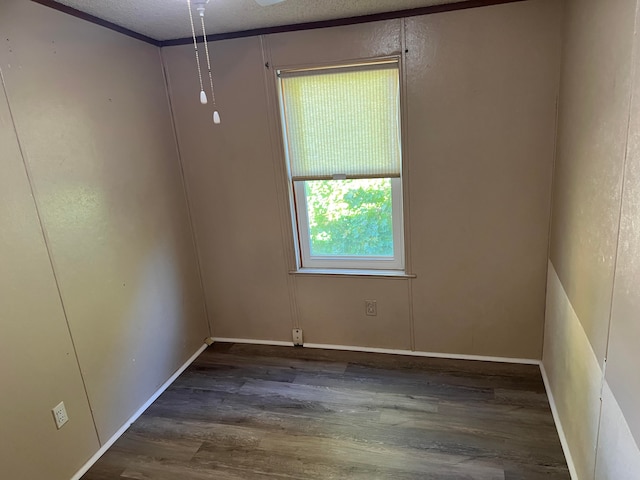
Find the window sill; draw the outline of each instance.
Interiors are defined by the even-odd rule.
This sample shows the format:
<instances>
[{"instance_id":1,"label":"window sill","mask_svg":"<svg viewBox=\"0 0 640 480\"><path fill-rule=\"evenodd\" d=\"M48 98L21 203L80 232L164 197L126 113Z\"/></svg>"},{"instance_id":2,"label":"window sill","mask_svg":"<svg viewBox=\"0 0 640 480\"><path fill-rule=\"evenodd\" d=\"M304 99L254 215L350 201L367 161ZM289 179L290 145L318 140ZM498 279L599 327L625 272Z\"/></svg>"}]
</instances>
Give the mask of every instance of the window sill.
<instances>
[{"instance_id":1,"label":"window sill","mask_svg":"<svg viewBox=\"0 0 640 480\"><path fill-rule=\"evenodd\" d=\"M416 278L416 274L409 274L403 271L395 270L375 270L353 269L330 269L308 268L300 268L300 269L288 272L291 275L300 275L305 276L309 275L314 276L327 276L350 277L388 278L401 279L407 279Z\"/></svg>"}]
</instances>

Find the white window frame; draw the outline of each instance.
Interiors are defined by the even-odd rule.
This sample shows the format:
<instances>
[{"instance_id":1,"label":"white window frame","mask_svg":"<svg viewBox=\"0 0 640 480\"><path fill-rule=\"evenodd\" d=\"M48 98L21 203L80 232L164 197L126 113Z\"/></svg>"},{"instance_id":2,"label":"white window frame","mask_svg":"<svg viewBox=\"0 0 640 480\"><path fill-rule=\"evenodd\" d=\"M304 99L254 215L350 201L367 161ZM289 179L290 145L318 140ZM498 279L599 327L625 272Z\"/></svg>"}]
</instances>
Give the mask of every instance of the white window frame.
<instances>
[{"instance_id":1,"label":"white window frame","mask_svg":"<svg viewBox=\"0 0 640 480\"><path fill-rule=\"evenodd\" d=\"M277 80L281 123L282 127L282 136L287 164L287 171L290 188L293 229L296 234L296 241L298 264L299 268L355 271L360 270L391 271L404 271L405 264L404 218L403 195L403 184L402 177L381 177L391 179L392 200L393 256L343 256L311 255L308 211L305 190L305 180L295 180L291 178L290 155L290 148L287 136L287 127L285 113L285 108L281 82ZM315 67L320 70L353 66L359 66L359 64L339 65L341 64ZM399 95L399 124L402 131L402 96ZM398 63L398 75L401 77L400 59L395 59ZM402 132L398 132L402 152ZM381 178L376 176L358 178L368 179ZM373 62L369 61L361 65L369 65ZM280 70L276 69L276 75L280 75ZM402 85L402 78L398 83ZM389 59L379 59L384 61Z\"/></svg>"}]
</instances>

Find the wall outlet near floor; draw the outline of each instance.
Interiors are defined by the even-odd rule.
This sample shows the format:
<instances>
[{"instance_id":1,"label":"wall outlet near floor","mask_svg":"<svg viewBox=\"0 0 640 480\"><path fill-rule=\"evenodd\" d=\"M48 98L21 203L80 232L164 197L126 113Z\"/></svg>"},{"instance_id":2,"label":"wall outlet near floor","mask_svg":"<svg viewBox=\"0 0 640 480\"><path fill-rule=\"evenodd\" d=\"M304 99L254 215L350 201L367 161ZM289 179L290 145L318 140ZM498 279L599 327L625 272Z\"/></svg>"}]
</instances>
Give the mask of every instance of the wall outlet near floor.
<instances>
[{"instance_id":1,"label":"wall outlet near floor","mask_svg":"<svg viewBox=\"0 0 640 480\"><path fill-rule=\"evenodd\" d=\"M57 429L60 429L63 425L67 423L69 419L66 410L64 403L60 402L57 406L52 409L52 411L56 425Z\"/></svg>"},{"instance_id":2,"label":"wall outlet near floor","mask_svg":"<svg viewBox=\"0 0 640 480\"><path fill-rule=\"evenodd\" d=\"M302 329L298 328L296 328L292 330L293 342L295 346L303 346L303 334Z\"/></svg>"},{"instance_id":3,"label":"wall outlet near floor","mask_svg":"<svg viewBox=\"0 0 640 480\"><path fill-rule=\"evenodd\" d=\"M365 312L367 316L377 316L377 304L376 300L365 300Z\"/></svg>"}]
</instances>

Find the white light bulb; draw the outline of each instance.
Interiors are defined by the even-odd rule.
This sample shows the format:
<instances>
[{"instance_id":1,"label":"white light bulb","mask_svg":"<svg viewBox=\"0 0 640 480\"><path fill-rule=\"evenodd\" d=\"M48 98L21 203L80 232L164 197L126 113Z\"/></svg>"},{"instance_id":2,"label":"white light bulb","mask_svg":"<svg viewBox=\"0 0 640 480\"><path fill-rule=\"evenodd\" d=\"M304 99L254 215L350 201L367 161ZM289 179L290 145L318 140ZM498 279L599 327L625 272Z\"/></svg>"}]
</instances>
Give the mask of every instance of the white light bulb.
<instances>
[{"instance_id":1,"label":"white light bulb","mask_svg":"<svg viewBox=\"0 0 640 480\"><path fill-rule=\"evenodd\" d=\"M208 103L207 95L206 95L205 91L201 91L200 94L200 103L204 105Z\"/></svg>"},{"instance_id":2,"label":"white light bulb","mask_svg":"<svg viewBox=\"0 0 640 480\"><path fill-rule=\"evenodd\" d=\"M220 116L217 110L213 112L213 118L214 124L220 124L221 122Z\"/></svg>"}]
</instances>

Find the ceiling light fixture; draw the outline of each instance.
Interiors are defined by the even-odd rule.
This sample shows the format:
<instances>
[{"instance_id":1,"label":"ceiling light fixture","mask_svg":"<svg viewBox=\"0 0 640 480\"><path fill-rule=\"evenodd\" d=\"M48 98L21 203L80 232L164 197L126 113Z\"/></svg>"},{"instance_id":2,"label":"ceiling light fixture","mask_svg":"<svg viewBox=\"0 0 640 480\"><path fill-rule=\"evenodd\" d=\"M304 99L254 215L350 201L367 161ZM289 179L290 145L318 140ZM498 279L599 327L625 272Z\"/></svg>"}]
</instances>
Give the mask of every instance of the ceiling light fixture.
<instances>
[{"instance_id":1,"label":"ceiling light fixture","mask_svg":"<svg viewBox=\"0 0 640 480\"><path fill-rule=\"evenodd\" d=\"M213 118L214 124L221 124L219 112L217 111L210 57L208 46L205 23L205 9L210 0L187 0L187 3L195 53L195 57L197 68L200 90L199 98L201 104L206 105L208 102L208 98L204 88L202 72L200 61L200 54L198 48L198 44L193 16L192 5L194 5L200 19L207 67L210 87L211 91L211 99L213 106ZM270 6L282 2L283 0L255 0L260 6Z\"/></svg>"},{"instance_id":2,"label":"ceiling light fixture","mask_svg":"<svg viewBox=\"0 0 640 480\"><path fill-rule=\"evenodd\" d=\"M190 21L195 53L200 89L200 100L201 104L206 105L208 101L207 95L204 89L200 60L192 8L192 3L194 4L199 15L202 30L208 74L211 92L211 99L214 109L213 116L213 120L216 125L221 123L219 112L217 111L216 104L212 71L207 39L205 23L205 9L210 0L187 0Z\"/></svg>"}]
</instances>

